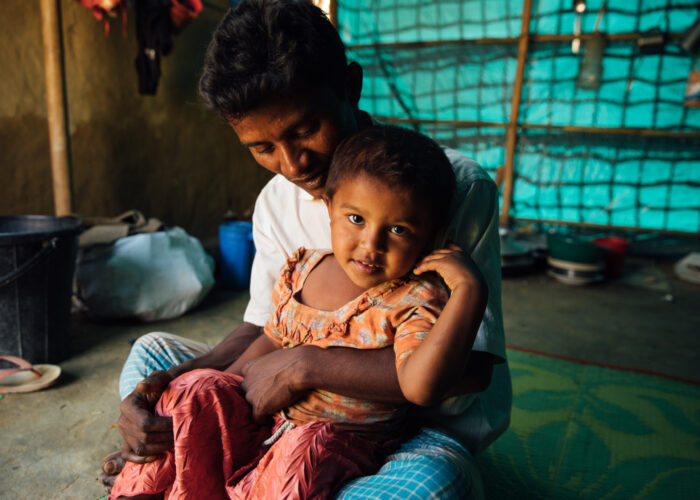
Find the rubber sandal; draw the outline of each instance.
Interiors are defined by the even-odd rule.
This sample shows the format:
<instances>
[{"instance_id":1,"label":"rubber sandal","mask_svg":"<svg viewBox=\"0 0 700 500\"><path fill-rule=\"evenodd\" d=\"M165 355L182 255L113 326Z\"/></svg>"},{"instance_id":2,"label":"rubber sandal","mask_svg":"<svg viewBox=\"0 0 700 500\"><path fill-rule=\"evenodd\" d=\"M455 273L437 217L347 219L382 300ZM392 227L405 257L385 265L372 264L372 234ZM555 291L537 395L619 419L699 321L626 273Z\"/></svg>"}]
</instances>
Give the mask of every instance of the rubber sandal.
<instances>
[{"instance_id":1,"label":"rubber sandal","mask_svg":"<svg viewBox=\"0 0 700 500\"><path fill-rule=\"evenodd\" d=\"M12 356L0 356L0 360L6 361L15 364L19 368L0 369L0 394L23 393L36 391L47 388L55 383L59 379L62 369L58 366L50 364L41 364L33 365L24 359Z\"/></svg>"}]
</instances>

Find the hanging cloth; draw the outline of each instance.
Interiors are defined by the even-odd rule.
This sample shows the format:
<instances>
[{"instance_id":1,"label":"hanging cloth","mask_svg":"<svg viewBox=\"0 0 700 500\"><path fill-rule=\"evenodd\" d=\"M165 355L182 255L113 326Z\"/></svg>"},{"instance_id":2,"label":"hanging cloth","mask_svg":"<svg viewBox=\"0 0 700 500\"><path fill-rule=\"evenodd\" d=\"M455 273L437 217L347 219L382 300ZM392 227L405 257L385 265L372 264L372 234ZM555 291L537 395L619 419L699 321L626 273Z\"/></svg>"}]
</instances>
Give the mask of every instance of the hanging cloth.
<instances>
[{"instance_id":1,"label":"hanging cloth","mask_svg":"<svg viewBox=\"0 0 700 500\"><path fill-rule=\"evenodd\" d=\"M80 4L89 9L90 9L95 19L99 21L105 19L105 35L109 35L110 25L107 18L113 18L117 16L120 11L122 13L124 37L126 34L126 20L127 6L125 0L77 0Z\"/></svg>"},{"instance_id":2,"label":"hanging cloth","mask_svg":"<svg viewBox=\"0 0 700 500\"><path fill-rule=\"evenodd\" d=\"M135 64L138 75L139 87L139 94L155 95L160 75L160 61L161 55L167 55L172 49L172 42L169 13L170 7L170 0L141 0L135 2L136 32L138 44L138 52Z\"/></svg>"},{"instance_id":3,"label":"hanging cloth","mask_svg":"<svg viewBox=\"0 0 700 500\"><path fill-rule=\"evenodd\" d=\"M139 93L145 95L155 95L160 75L160 58L170 53L173 46L172 35L178 32L191 20L197 17L202 8L201 0L140 0L134 4L136 19L136 30L138 45L138 53L135 61L139 82Z\"/></svg>"}]
</instances>

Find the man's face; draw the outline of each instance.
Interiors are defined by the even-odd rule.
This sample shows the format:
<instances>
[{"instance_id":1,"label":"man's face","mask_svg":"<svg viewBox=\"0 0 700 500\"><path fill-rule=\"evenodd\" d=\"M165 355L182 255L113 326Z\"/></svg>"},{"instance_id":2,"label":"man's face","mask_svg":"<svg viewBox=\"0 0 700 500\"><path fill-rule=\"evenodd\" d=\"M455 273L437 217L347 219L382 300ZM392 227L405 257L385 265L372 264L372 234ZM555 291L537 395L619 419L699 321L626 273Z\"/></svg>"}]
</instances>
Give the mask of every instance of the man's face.
<instances>
[{"instance_id":1,"label":"man's face","mask_svg":"<svg viewBox=\"0 0 700 500\"><path fill-rule=\"evenodd\" d=\"M365 174L355 178L342 180L331 200L325 200L329 211L331 226L332 248L336 259L350 279L358 286L368 288L405 275L413 269L417 260L428 248L434 234L429 209L425 203L409 190L387 185Z\"/></svg>"},{"instance_id":2,"label":"man's face","mask_svg":"<svg viewBox=\"0 0 700 500\"><path fill-rule=\"evenodd\" d=\"M280 174L316 198L322 196L332 154L340 141L347 136L358 130L355 111L348 101L342 100L329 88L323 87L304 96L281 98L270 101L254 110L242 118L230 121L231 126L238 136L242 144L250 150L255 160L263 167L276 174Z\"/></svg>"}]
</instances>

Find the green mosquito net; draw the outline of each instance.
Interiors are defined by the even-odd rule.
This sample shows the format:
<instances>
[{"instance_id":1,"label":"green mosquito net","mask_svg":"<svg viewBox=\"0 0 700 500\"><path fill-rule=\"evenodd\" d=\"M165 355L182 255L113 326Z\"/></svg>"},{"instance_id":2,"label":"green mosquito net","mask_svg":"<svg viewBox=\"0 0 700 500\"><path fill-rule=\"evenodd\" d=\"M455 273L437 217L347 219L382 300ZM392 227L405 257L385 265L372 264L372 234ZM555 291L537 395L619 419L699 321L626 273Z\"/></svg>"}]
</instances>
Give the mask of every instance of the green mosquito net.
<instances>
[{"instance_id":1,"label":"green mosquito net","mask_svg":"<svg viewBox=\"0 0 700 500\"><path fill-rule=\"evenodd\" d=\"M694 60L671 35L654 54L642 54L634 37L605 40L601 58L598 88L582 88L579 75L589 42L583 39L579 53L572 52L572 42L551 35L573 35L577 23L572 0L532 0L530 35L541 38L530 41L525 65L514 162L514 187L510 216L517 217L696 232L700 231L700 108L684 106L684 94ZM394 119L474 158L491 174L506 162L506 124L510 119L524 1L520 0L338 0L337 25L350 57L365 68L361 107L379 119ZM698 17L700 2L676 0L608 0L603 15L598 15L603 0L588 0L586 10L579 18L581 34L592 34L597 26L602 34L631 34L656 29L663 33L678 34L688 29ZM651 129L662 133L657 135L564 130L564 126L622 129Z\"/></svg>"}]
</instances>

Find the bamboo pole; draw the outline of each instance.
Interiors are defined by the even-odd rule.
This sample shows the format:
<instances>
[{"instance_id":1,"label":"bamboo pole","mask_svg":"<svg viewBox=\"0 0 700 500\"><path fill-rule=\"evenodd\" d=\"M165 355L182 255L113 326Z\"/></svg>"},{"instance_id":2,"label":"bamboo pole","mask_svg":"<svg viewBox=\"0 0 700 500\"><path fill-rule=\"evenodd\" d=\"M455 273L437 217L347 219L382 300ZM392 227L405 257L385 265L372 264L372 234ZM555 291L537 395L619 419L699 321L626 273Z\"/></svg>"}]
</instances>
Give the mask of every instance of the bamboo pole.
<instances>
[{"instance_id":1,"label":"bamboo pole","mask_svg":"<svg viewBox=\"0 0 700 500\"><path fill-rule=\"evenodd\" d=\"M519 43L521 37L494 37L492 38L466 39L438 40L430 41L393 42L387 43L371 43L350 45L345 48L348 50L356 50L381 47L382 48L415 48L448 45L473 44L508 44ZM529 42L564 42L571 41L575 38L585 41L592 38L597 35L591 33L577 35L569 34L554 34L530 35ZM640 37L641 33L619 33L617 34L602 34L607 41L625 41L636 40ZM677 39L682 37L684 33L669 33L665 35L669 39Z\"/></svg>"},{"instance_id":2,"label":"bamboo pole","mask_svg":"<svg viewBox=\"0 0 700 500\"><path fill-rule=\"evenodd\" d=\"M338 26L338 1L336 0L330 0L329 7L329 18L331 22L336 28L337 30Z\"/></svg>"},{"instance_id":3,"label":"bamboo pole","mask_svg":"<svg viewBox=\"0 0 700 500\"><path fill-rule=\"evenodd\" d=\"M506 123L498 122L476 121L452 120L424 119L404 118L384 116L374 116L379 121L385 123L418 124L424 124L445 125L463 127L487 127L504 128L509 125Z\"/></svg>"},{"instance_id":4,"label":"bamboo pole","mask_svg":"<svg viewBox=\"0 0 700 500\"><path fill-rule=\"evenodd\" d=\"M698 233L675 230L647 228L628 226L618 226L612 225L581 222L553 220L545 219L513 217L511 221L555 225L561 225L601 230L607 230L622 231L644 233L658 233L676 236L689 236L698 237Z\"/></svg>"},{"instance_id":5,"label":"bamboo pole","mask_svg":"<svg viewBox=\"0 0 700 500\"><path fill-rule=\"evenodd\" d=\"M570 133L613 134L619 135L642 136L677 138L684 138L691 139L700 138L700 132L689 132L639 128L633 127L588 127L568 125L559 125L537 124L519 123L517 126L524 129L537 129L558 131ZM436 125L445 125L468 128L471 127L477 127L508 128L510 124L502 122L456 120L424 119L390 117L382 116L375 117L379 122L390 123Z\"/></svg>"},{"instance_id":6,"label":"bamboo pole","mask_svg":"<svg viewBox=\"0 0 700 500\"><path fill-rule=\"evenodd\" d=\"M525 65L527 56L531 13L532 4L532 0L524 0L522 21L518 49L518 55L516 77L513 88L513 95L511 105L511 114L507 130L505 172L504 170L503 183L502 208L500 218L500 226L507 226L509 222L509 213L513 194L514 172L514 164L515 148L517 140L517 130L519 110L521 100Z\"/></svg>"},{"instance_id":7,"label":"bamboo pole","mask_svg":"<svg viewBox=\"0 0 700 500\"><path fill-rule=\"evenodd\" d=\"M541 124L543 125L522 123L518 126L525 129L536 129L562 131L572 133L584 133L625 135L638 136L660 137L681 138L700 138L700 132L691 132L673 131L654 129L615 127L587 127L567 125L561 126Z\"/></svg>"},{"instance_id":8,"label":"bamboo pole","mask_svg":"<svg viewBox=\"0 0 700 500\"><path fill-rule=\"evenodd\" d=\"M63 79L60 14L59 0L40 0L40 7L41 11L46 89L47 113L50 144L50 150L55 212L57 216L72 214L72 195L67 130L67 119L65 103L65 92Z\"/></svg>"}]
</instances>

